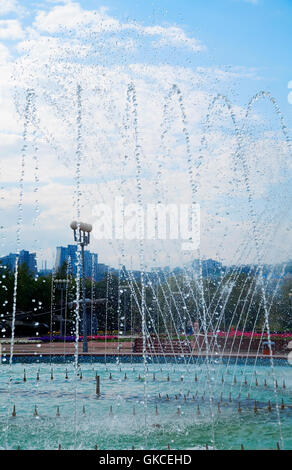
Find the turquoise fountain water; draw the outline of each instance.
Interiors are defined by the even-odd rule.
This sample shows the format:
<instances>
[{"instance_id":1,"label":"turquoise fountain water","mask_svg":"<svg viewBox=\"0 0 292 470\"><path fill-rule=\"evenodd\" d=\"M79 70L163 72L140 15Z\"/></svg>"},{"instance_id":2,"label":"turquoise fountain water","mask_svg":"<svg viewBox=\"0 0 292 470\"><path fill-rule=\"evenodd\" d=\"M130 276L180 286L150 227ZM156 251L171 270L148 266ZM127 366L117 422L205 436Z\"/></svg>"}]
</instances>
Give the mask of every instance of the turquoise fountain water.
<instances>
[{"instance_id":1,"label":"turquoise fountain water","mask_svg":"<svg viewBox=\"0 0 292 470\"><path fill-rule=\"evenodd\" d=\"M246 367L242 361L235 366L234 374L227 374L222 384L215 389L210 403L206 384L209 373L213 382L217 373L224 374L226 366L219 361L211 361L208 370L203 360L196 364L189 364L187 372L182 364L147 364L147 409L144 405L144 364L122 363L119 367L114 363L82 363L78 369L77 398L77 428L75 437L74 411L75 393L75 373L73 364L19 363L14 364L9 398L8 393L9 368L2 363L1 372L0 404L1 448L5 448L4 436L7 435L7 449L74 449L155 449L205 449L207 444L209 448L226 449L276 449L279 438L278 419L274 401L273 379L268 361L261 359L255 368L251 360ZM286 448L291 448L292 444L290 428L292 415L291 396L292 379L289 367L281 363L274 366L278 385L278 396L283 405L280 411L282 430ZM100 376L100 396L96 395L96 373ZM212 437L212 425L215 441Z\"/></svg>"}]
</instances>

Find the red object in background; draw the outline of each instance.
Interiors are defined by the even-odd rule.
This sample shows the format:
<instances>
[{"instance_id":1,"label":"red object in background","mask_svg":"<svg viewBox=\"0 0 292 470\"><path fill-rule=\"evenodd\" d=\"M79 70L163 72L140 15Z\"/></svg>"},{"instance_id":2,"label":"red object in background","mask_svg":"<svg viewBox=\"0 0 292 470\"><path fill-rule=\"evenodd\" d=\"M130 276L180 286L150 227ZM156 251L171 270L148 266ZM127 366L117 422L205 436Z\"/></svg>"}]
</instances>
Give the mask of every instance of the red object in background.
<instances>
[{"instance_id":1,"label":"red object in background","mask_svg":"<svg viewBox=\"0 0 292 470\"><path fill-rule=\"evenodd\" d=\"M112 335L95 335L93 336L87 336L87 339L90 340L99 340L103 341L108 340L113 340L118 339L118 336ZM83 335L79 336L79 339L83 339Z\"/></svg>"}]
</instances>

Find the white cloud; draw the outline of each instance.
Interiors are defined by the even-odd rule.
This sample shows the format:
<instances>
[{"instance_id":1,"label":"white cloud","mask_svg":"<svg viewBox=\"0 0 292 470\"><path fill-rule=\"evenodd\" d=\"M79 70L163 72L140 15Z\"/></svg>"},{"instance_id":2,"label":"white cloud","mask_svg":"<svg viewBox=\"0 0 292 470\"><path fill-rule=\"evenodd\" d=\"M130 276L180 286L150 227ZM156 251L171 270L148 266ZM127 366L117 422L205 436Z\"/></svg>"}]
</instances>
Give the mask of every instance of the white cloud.
<instances>
[{"instance_id":1,"label":"white cloud","mask_svg":"<svg viewBox=\"0 0 292 470\"><path fill-rule=\"evenodd\" d=\"M54 33L66 30L77 31L80 37L89 36L93 34L106 33L119 33L127 31L137 33L143 36L157 38L155 46L173 46L190 48L195 52L201 51L206 48L200 41L195 38L189 37L181 28L172 26L143 26L137 23L123 23L112 17L107 14L107 9L102 7L98 10L93 11L83 10L79 3L69 2L64 5L57 5L50 12L40 11L37 15L34 25L37 30L50 33Z\"/></svg>"},{"instance_id":2,"label":"white cloud","mask_svg":"<svg viewBox=\"0 0 292 470\"><path fill-rule=\"evenodd\" d=\"M17 0L1 0L0 5L0 15L4 15L9 13L17 11L18 7L19 7L18 2Z\"/></svg>"},{"instance_id":3,"label":"white cloud","mask_svg":"<svg viewBox=\"0 0 292 470\"><path fill-rule=\"evenodd\" d=\"M18 20L0 20L0 39L15 40L23 38L24 34L24 33Z\"/></svg>"},{"instance_id":4,"label":"white cloud","mask_svg":"<svg viewBox=\"0 0 292 470\"><path fill-rule=\"evenodd\" d=\"M91 16L90 12L84 12L78 3L70 3L65 5L58 5L54 7L48 12L44 11L40 11L36 16L35 20L34 25L39 31L44 31L50 33L54 33L60 30L65 29L69 29L77 27L81 23L86 24L86 22L91 22Z\"/></svg>"},{"instance_id":5,"label":"white cloud","mask_svg":"<svg viewBox=\"0 0 292 470\"><path fill-rule=\"evenodd\" d=\"M26 8L18 1L20 0L0 0L0 17L5 16L12 13L18 17L23 17L27 12ZM22 2L25 3L27 2Z\"/></svg>"},{"instance_id":6,"label":"white cloud","mask_svg":"<svg viewBox=\"0 0 292 470\"><path fill-rule=\"evenodd\" d=\"M155 42L156 46L167 46L171 45L176 46L182 46L187 47L191 49L196 52L202 51L207 48L198 40L194 38L188 37L182 29L178 27L168 27L156 26L152 26L148 27L139 28L139 31L146 35L159 37L156 43Z\"/></svg>"},{"instance_id":7,"label":"white cloud","mask_svg":"<svg viewBox=\"0 0 292 470\"><path fill-rule=\"evenodd\" d=\"M9 50L5 45L0 43L0 62L2 65L6 63L9 60L10 56Z\"/></svg>"}]
</instances>

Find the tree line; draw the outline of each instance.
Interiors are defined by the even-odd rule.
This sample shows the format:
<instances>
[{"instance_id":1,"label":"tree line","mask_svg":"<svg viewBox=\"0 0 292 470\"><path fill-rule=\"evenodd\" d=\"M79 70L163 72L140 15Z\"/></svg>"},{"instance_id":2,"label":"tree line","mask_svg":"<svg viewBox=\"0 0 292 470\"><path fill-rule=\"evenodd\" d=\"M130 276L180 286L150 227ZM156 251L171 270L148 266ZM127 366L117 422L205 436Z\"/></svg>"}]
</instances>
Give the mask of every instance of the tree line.
<instances>
[{"instance_id":1,"label":"tree line","mask_svg":"<svg viewBox=\"0 0 292 470\"><path fill-rule=\"evenodd\" d=\"M265 324L265 319L268 314L271 331L283 332L292 331L292 277L286 277L280 281L274 280L266 281L267 308L265 312L260 285L256 274L233 271L216 278L191 279L181 274L144 274L145 296L144 309L147 331L154 334L168 334L175 336L188 333L195 321L202 327L204 321L208 330L227 330L231 328L248 331L261 331ZM68 304L74 300L76 295L76 280L72 275L68 275L65 264L53 275L33 277L26 265L22 264L18 269L16 307L16 336L38 333L59 332L60 321L58 316L62 310L63 318L66 310L66 317L68 322L67 333L74 334L75 313L74 308L69 308ZM101 281L85 280L86 298L105 299L104 303L90 308L89 314L98 320L94 323L96 331L126 334L138 334L142 331L141 280L132 278L130 273L122 269L120 276L109 271ZM0 296L0 324L3 337L9 334L13 305L15 282L14 273L1 265ZM63 295L54 280L68 278L68 287ZM90 333L94 324L90 323Z\"/></svg>"}]
</instances>

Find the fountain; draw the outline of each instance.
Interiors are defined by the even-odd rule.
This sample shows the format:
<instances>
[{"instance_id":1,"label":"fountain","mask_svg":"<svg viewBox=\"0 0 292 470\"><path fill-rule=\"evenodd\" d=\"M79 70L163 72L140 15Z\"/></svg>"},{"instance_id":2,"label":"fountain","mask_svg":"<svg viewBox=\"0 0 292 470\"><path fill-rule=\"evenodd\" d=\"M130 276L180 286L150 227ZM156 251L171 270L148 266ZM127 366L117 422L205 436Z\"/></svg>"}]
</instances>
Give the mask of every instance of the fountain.
<instances>
[{"instance_id":1,"label":"fountain","mask_svg":"<svg viewBox=\"0 0 292 470\"><path fill-rule=\"evenodd\" d=\"M204 94L204 104L195 101L192 92L180 83L151 83L146 89L133 68L126 74L127 67L107 68L110 58L104 57L104 66L94 65L97 52L93 33L77 48L49 49L35 76L31 71L34 49L15 64L14 77L22 76L23 89L15 91L15 106L23 128L16 228L17 257L14 270L11 309L3 317L10 329L9 339L3 329L0 388L0 449L291 449L292 382L286 349L290 336L281 307L288 275L290 215L289 184L291 177L291 142L284 118L274 97L265 90L256 94L239 111L224 93ZM33 159L34 209L32 231L37 238L42 218L42 178L46 179L46 164L51 155L64 183L70 180L70 190L64 194L49 192L63 234L73 217L77 221L71 224L77 245L77 274L72 276L69 261L62 281L54 271L42 281L50 283L49 338L45 341L38 330L29 348L22 347L15 334L19 316L20 286L19 256L25 225L25 177ZM84 246L90 241L78 238L84 217L93 223L92 236L97 250L104 249L115 268L108 267L102 284L103 310L97 316L101 339L96 335L86 335L86 296L90 297L91 322L101 294L93 280L86 286L83 274ZM182 211L183 204L197 210L188 214L188 223L196 222L196 230L186 237L164 237L161 216L163 210L169 210L168 234L175 230L176 210ZM121 200L119 215L122 227L115 223L108 237L97 237L96 217L99 210L113 210ZM54 334L59 282L62 299L61 308L63 339ZM144 229L147 203L156 212L146 236ZM265 129L264 114L268 105L272 129ZM203 105L200 119L191 119ZM39 241L35 239L35 248L40 257ZM4 287L6 267L1 265ZM109 228L106 213L101 221ZM120 236L122 229L133 237ZM73 32L62 32L68 40ZM198 202L200 206L200 226L198 220Z\"/></svg>"}]
</instances>

